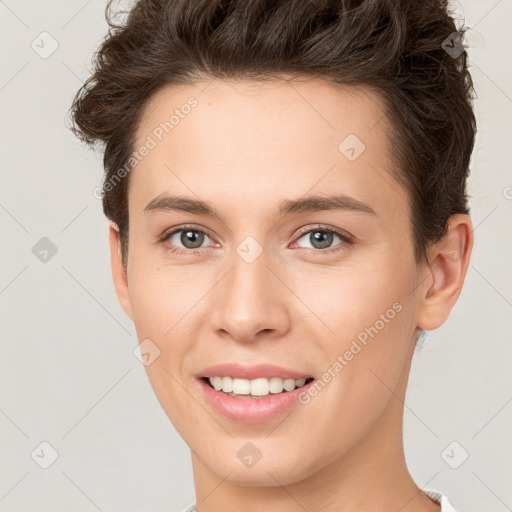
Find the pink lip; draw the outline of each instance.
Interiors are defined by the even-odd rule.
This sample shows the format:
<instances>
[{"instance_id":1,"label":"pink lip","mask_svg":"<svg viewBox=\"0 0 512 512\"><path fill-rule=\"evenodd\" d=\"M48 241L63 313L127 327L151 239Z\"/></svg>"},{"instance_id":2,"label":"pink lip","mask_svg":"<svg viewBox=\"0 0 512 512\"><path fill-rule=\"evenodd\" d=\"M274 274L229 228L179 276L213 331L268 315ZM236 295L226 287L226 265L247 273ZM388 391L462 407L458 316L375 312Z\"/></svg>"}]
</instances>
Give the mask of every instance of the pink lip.
<instances>
[{"instance_id":1,"label":"pink lip","mask_svg":"<svg viewBox=\"0 0 512 512\"><path fill-rule=\"evenodd\" d=\"M230 396L221 391L217 391L204 380L199 377L197 381L206 400L215 410L230 419L238 422L250 424L267 421L280 415L285 411L294 405L300 404L298 398L301 393L307 390L314 380L307 384L292 391L268 395L260 398L240 397ZM229 375L229 372L221 372L221 375ZM280 374L272 373L273 377Z\"/></svg>"},{"instance_id":2,"label":"pink lip","mask_svg":"<svg viewBox=\"0 0 512 512\"><path fill-rule=\"evenodd\" d=\"M266 378L279 377L284 379L287 378L299 379L313 377L312 375L295 371L274 365L262 364L247 366L237 363L224 363L210 366L206 368L196 375L199 379L203 377L211 377L218 376L222 377L227 376L234 378L242 378L251 380L262 377Z\"/></svg>"}]
</instances>

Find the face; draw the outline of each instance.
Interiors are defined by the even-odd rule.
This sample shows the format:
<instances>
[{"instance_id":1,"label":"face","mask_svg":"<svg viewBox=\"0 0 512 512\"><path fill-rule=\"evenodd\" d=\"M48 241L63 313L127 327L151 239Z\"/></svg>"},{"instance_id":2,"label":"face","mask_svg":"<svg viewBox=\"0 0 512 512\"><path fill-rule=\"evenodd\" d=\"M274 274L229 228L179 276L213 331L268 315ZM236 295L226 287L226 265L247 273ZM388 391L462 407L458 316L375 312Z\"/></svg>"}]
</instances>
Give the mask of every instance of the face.
<instances>
[{"instance_id":1,"label":"face","mask_svg":"<svg viewBox=\"0 0 512 512\"><path fill-rule=\"evenodd\" d=\"M292 85L279 80L271 83L213 81L164 89L151 99L138 127L136 148L151 147L129 176L129 245L126 287L118 277L116 287L125 311L134 321L139 341L146 343L152 362L145 367L159 402L201 466L217 476L247 485L284 485L304 479L353 452L362 440L401 422L392 394L405 384L421 311L424 273L415 261L410 226L410 207L405 190L393 179L392 151L382 103L374 92L354 88L338 89L317 79ZM112 233L113 260L119 269L115 237ZM221 377L213 380L216 390L202 377Z\"/></svg>"}]
</instances>

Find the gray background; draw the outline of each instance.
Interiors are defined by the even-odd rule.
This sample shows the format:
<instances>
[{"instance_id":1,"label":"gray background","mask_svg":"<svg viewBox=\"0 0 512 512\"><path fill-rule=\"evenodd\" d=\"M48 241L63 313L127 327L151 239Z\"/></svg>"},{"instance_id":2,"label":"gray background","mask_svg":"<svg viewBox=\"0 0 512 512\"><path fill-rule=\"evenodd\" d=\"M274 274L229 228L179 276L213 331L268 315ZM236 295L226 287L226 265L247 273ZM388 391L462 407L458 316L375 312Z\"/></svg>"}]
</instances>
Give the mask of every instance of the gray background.
<instances>
[{"instance_id":1,"label":"gray background","mask_svg":"<svg viewBox=\"0 0 512 512\"><path fill-rule=\"evenodd\" d=\"M64 119L76 91L89 74L92 54L106 32L103 0L0 1L1 64L0 69L1 140L0 213L2 247L0 269L1 347L0 398L0 508L1 512L122 511L172 512L195 502L189 450L163 412L149 384L143 366L131 353L137 344L135 330L119 306L111 280L106 220L92 191L102 183L101 157L80 144L65 127ZM512 346L511 225L512 205L512 75L510 64L512 0L466 0L451 5L472 29L467 35L472 72L478 95L475 106L479 129L471 166L470 193L476 241L464 291L447 324L426 336L424 347L415 354L405 408L405 452L411 472L418 485L444 492L459 512L512 510L512 445L510 437L512 422ZM58 250L43 261L32 250L46 236ZM59 454L54 463L45 470L39 464L50 463L51 450L41 442L48 442ZM51 50L52 38L59 46L50 56L40 54Z\"/></svg>"}]
</instances>

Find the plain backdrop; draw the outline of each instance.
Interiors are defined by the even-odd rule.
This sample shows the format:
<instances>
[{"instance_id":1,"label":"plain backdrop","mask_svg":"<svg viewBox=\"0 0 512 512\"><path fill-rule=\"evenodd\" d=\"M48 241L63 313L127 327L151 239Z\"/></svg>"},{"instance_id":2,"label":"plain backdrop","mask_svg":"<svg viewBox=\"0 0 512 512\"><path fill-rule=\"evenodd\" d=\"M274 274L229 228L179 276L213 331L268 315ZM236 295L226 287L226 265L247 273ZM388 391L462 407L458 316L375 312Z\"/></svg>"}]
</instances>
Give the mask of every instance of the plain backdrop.
<instances>
[{"instance_id":1,"label":"plain backdrop","mask_svg":"<svg viewBox=\"0 0 512 512\"><path fill-rule=\"evenodd\" d=\"M102 158L79 143L68 130L64 122L74 94L89 74L92 55L106 31L103 0L56 0L50 1L0 0L1 65L0 70L1 141L0 206L1 240L0 284L1 334L0 411L0 511L5 512L124 511L173 512L195 502L189 450L161 408L149 384L144 367L133 354L137 341L134 328L119 306L111 280L107 225L94 191L102 182ZM478 97L475 104L479 130L471 164L470 193L476 241L465 287L446 325L426 335L424 346L415 353L405 407L405 453L410 470L418 486L436 489L447 495L458 512L504 512L512 509L512 373L510 369L512 358L512 172L512 74L510 64L512 0L465 0L451 5L470 28L466 43Z\"/></svg>"}]
</instances>

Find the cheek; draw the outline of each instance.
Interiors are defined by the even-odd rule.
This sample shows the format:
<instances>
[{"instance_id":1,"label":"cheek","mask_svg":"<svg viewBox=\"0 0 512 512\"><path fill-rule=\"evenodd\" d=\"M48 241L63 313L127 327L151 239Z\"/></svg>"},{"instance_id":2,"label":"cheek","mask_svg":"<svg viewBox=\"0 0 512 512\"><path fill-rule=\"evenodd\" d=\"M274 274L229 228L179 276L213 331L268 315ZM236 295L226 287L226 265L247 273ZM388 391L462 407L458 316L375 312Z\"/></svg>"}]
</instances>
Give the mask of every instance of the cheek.
<instances>
[{"instance_id":1,"label":"cheek","mask_svg":"<svg viewBox=\"0 0 512 512\"><path fill-rule=\"evenodd\" d=\"M192 333L187 334L187 314L200 297L200 290L190 285L190 279L186 280L177 270L163 266L153 266L147 261L138 260L141 264L133 264L129 282L131 302L134 314L134 322L139 342L148 339L157 347L158 356L145 369L155 395L170 420L180 432L183 428L185 433L191 428L189 424L184 429L189 413L187 400L188 396L183 388L191 385L186 380L182 366L191 347L194 337Z\"/></svg>"},{"instance_id":2,"label":"cheek","mask_svg":"<svg viewBox=\"0 0 512 512\"><path fill-rule=\"evenodd\" d=\"M309 309L307 317L313 319L315 315L323 327L323 339L336 342L355 338L367 328L376 324L379 331L391 324L397 324L395 318L407 316L406 312L399 314L398 309L405 311L406 303L410 304L413 298L411 292L414 279L414 269L405 263L398 269L386 264L386 260L382 258L379 264L374 266L362 264L342 266L338 268L316 269L309 271L302 269L295 272L293 278L290 276L290 286ZM302 318L298 317L294 321L302 322Z\"/></svg>"},{"instance_id":3,"label":"cheek","mask_svg":"<svg viewBox=\"0 0 512 512\"><path fill-rule=\"evenodd\" d=\"M146 337L154 337L156 343L165 343L172 338L173 332L180 322L201 298L204 293L203 288L207 285L195 273L175 267L153 263L150 258L141 259L132 265L129 282L130 296L136 328Z\"/></svg>"},{"instance_id":4,"label":"cheek","mask_svg":"<svg viewBox=\"0 0 512 512\"><path fill-rule=\"evenodd\" d=\"M337 374L324 396L326 400L346 410L365 412L380 407L388 393L385 383L393 388L400 374L411 347L415 326L415 313L414 294L410 294L415 277L415 267L411 263L395 261L391 253L387 258L381 253L379 265L362 264L336 269L327 269L313 276L297 276L294 285L298 296L304 297L311 311L315 312L319 321L309 313L306 317L308 324L317 323L314 351L319 357L319 370ZM304 320L296 318L299 324Z\"/></svg>"}]
</instances>

